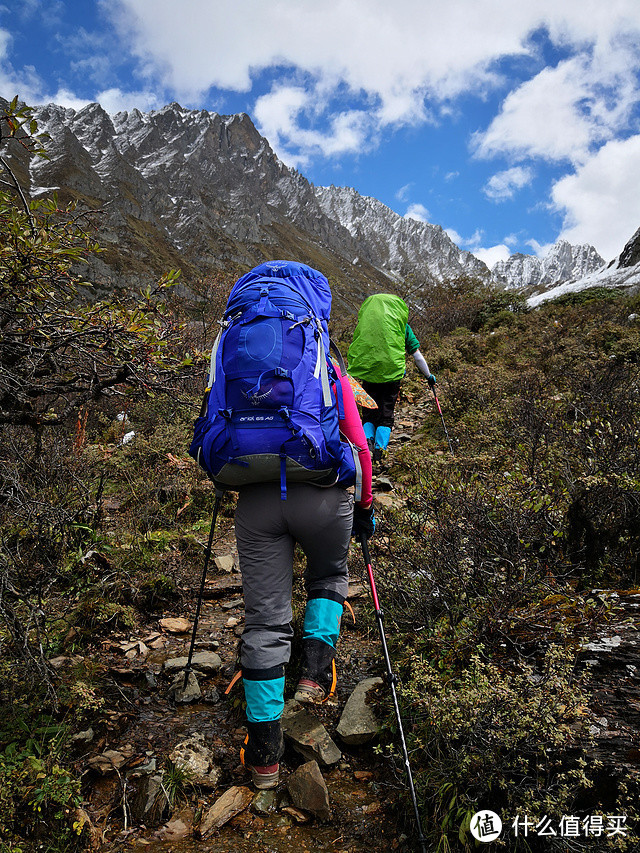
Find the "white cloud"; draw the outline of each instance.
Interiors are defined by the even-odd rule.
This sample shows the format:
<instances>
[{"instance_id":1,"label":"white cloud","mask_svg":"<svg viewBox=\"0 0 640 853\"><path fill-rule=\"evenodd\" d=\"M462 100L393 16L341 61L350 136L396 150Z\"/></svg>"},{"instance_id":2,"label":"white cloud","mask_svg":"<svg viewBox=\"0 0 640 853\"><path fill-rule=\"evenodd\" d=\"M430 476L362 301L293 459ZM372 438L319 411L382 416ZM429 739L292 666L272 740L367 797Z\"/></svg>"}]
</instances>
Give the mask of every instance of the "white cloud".
<instances>
[{"instance_id":1,"label":"white cloud","mask_svg":"<svg viewBox=\"0 0 640 853\"><path fill-rule=\"evenodd\" d=\"M157 95L153 92L142 91L132 92L125 92L118 88L110 88L97 94L96 101L103 107L105 111L112 115L122 111L130 111L135 108L145 111L157 109L163 106L164 102L158 100Z\"/></svg>"},{"instance_id":2,"label":"white cloud","mask_svg":"<svg viewBox=\"0 0 640 853\"><path fill-rule=\"evenodd\" d=\"M509 199L515 195L516 191L526 185L531 181L533 174L532 169L525 167L517 166L498 173L490 178L483 190L486 196L495 201L501 201Z\"/></svg>"},{"instance_id":3,"label":"white cloud","mask_svg":"<svg viewBox=\"0 0 640 853\"><path fill-rule=\"evenodd\" d=\"M430 214L427 208L423 205L419 203L414 203L409 205L408 209L404 215L404 218L411 219L421 222L429 222Z\"/></svg>"},{"instance_id":4,"label":"white cloud","mask_svg":"<svg viewBox=\"0 0 640 853\"><path fill-rule=\"evenodd\" d=\"M462 237L455 229L451 228L445 228L445 232L454 243L458 246L461 247L464 241Z\"/></svg>"},{"instance_id":5,"label":"white cloud","mask_svg":"<svg viewBox=\"0 0 640 853\"><path fill-rule=\"evenodd\" d=\"M395 194L396 199L402 202L407 202L408 200L409 194L413 186L413 182L410 182L397 190Z\"/></svg>"},{"instance_id":6,"label":"white cloud","mask_svg":"<svg viewBox=\"0 0 640 853\"><path fill-rule=\"evenodd\" d=\"M486 248L475 248L471 251L477 258L485 263L489 269L492 269L495 264L499 261L506 261L511 254L508 246L504 244L499 244L494 246Z\"/></svg>"},{"instance_id":7,"label":"white cloud","mask_svg":"<svg viewBox=\"0 0 640 853\"><path fill-rule=\"evenodd\" d=\"M637 104L639 92L637 72L640 66L640 52L618 41L607 53L585 53L545 69L508 94L499 113L485 132L476 134L474 144L477 155L483 157L505 155L514 158L536 157L550 161L567 161L577 164L585 161L595 146L602 144L628 125L632 111Z\"/></svg>"},{"instance_id":8,"label":"white cloud","mask_svg":"<svg viewBox=\"0 0 640 853\"><path fill-rule=\"evenodd\" d=\"M472 85L484 85L495 77L488 67L495 57L509 53L528 53L530 48L523 44L523 37L537 22L537 16L509 16L512 26L487 27L487 20L502 18L503 0L487 0L485 10L468 1L463 11L416 0L397 0L392 6L385 0L326 0L321 5L313 0L235 0L234 4L212 3L208 0L182 0L178 15L174 0L116 0L103 4L147 70L152 69L176 94L191 97L204 94L212 86L238 91L250 91L252 76L266 67L297 68L330 91L338 84L345 84L352 93L361 92L374 99L382 123L424 121L428 114L424 101L425 93L448 99ZM487 38L478 38L474 26L485 28Z\"/></svg>"},{"instance_id":9,"label":"white cloud","mask_svg":"<svg viewBox=\"0 0 640 853\"><path fill-rule=\"evenodd\" d=\"M232 3L212 3L208 0L182 0L177 14L175 0L102 0L102 9L111 16L137 59L144 75L156 81L184 103L202 99L211 87L249 93L254 78L263 70L277 68L280 83L289 88L303 83L317 110L313 126L324 128L331 109L343 114L329 133L299 135L300 127L286 111L279 126L273 114L269 123L281 141L304 157L318 150L330 155L356 149L360 141L387 127L423 123L450 112L452 99L463 93L481 94L502 81L496 63L504 57L529 57L541 64L532 34L544 26L556 44L578 55L526 84L507 98L500 116L477 141L478 149L485 156L501 153L569 158L588 149L591 143L608 139L617 119L623 118L634 93L629 69L639 65L631 46L640 26L636 0L562 0L532 0L527 4L493 0L459 0L455 3L437 3L433 0L325 0L236 0ZM355 117L338 104L345 93L359 99L359 113ZM599 93L596 83L605 74L607 91ZM276 104L261 102L262 112ZM623 44L618 35L629 36Z\"/></svg>"},{"instance_id":10,"label":"white cloud","mask_svg":"<svg viewBox=\"0 0 640 853\"><path fill-rule=\"evenodd\" d=\"M79 110L86 106L90 101L85 99L79 98L72 92L65 88L60 88L56 93L49 96L45 95L40 99L39 103L54 103L64 107Z\"/></svg>"},{"instance_id":11,"label":"white cloud","mask_svg":"<svg viewBox=\"0 0 640 853\"><path fill-rule=\"evenodd\" d=\"M537 257L542 258L546 257L551 249L553 247L554 243L541 244L540 242L532 238L526 241L526 245L530 246L534 253Z\"/></svg>"},{"instance_id":12,"label":"white cloud","mask_svg":"<svg viewBox=\"0 0 640 853\"><path fill-rule=\"evenodd\" d=\"M368 116L360 110L350 110L335 114L329 117L326 129L322 130L309 129L303 125L303 120L316 114L323 107L317 104L312 93L299 86L279 86L257 99L254 112L260 131L270 142L281 158L291 165L299 166L306 165L311 155L319 153L327 157L348 152L357 153L370 145L373 133ZM292 140L296 142L296 147L301 153L297 154L289 147Z\"/></svg>"},{"instance_id":13,"label":"white cloud","mask_svg":"<svg viewBox=\"0 0 640 853\"><path fill-rule=\"evenodd\" d=\"M490 270L496 262L506 260L512 253L510 249L506 244L513 236L506 238L504 243L485 248L481 246L484 236L483 231L478 228L470 238L465 238L453 229L447 228L445 231L453 242L459 247L469 251L486 264Z\"/></svg>"},{"instance_id":14,"label":"white cloud","mask_svg":"<svg viewBox=\"0 0 640 853\"><path fill-rule=\"evenodd\" d=\"M555 207L565 215L560 238L573 243L588 243L594 246L607 261L617 256L640 224L640 134L626 140L608 142L589 160L574 173L559 180L552 189L552 197Z\"/></svg>"},{"instance_id":15,"label":"white cloud","mask_svg":"<svg viewBox=\"0 0 640 853\"><path fill-rule=\"evenodd\" d=\"M17 94L26 104L35 103L33 98L40 86L40 80L33 66L26 66L19 74L14 70L9 60L9 55L12 42L11 34L6 29L0 28L0 92L6 98L10 100Z\"/></svg>"}]
</instances>

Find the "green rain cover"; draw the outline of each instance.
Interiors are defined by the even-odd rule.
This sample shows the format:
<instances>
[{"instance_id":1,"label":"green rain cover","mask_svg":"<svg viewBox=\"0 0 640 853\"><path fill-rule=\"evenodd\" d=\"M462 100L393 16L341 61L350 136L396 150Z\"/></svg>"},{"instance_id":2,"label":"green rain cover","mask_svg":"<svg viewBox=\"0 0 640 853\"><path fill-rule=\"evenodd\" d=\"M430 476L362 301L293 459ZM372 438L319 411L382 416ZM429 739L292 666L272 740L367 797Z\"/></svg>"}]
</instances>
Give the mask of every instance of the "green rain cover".
<instances>
[{"instance_id":1,"label":"green rain cover","mask_svg":"<svg viewBox=\"0 0 640 853\"><path fill-rule=\"evenodd\" d=\"M348 351L348 372L357 379L377 383L389 382L401 379L405 372L405 337L408 318L408 306L400 297L390 294L374 294L366 299L359 310L358 319L353 339Z\"/></svg>"}]
</instances>

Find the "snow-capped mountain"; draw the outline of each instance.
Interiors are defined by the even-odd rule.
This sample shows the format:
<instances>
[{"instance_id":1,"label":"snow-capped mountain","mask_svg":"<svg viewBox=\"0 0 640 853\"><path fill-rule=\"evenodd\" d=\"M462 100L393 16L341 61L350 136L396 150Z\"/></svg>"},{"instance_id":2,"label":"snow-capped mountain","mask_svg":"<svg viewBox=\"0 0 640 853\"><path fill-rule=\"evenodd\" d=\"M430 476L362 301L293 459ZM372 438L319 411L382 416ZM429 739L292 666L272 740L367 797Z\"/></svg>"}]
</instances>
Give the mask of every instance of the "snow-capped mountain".
<instances>
[{"instance_id":1,"label":"snow-capped mountain","mask_svg":"<svg viewBox=\"0 0 640 853\"><path fill-rule=\"evenodd\" d=\"M557 243L545 259L516 254L490 271L481 260L456 246L440 226L400 216L379 201L344 187L314 187L304 176L283 164L246 114L225 116L210 112L184 109L176 103L146 114L136 110L109 115L96 103L77 111L52 104L35 109L39 129L49 134L48 159L30 158L16 145L9 153L26 190L35 197L57 190L62 201L76 200L82 208L96 211L97 236L105 251L92 261L86 277L102 283L127 285L151 282L171 268L181 268L186 284L219 272L240 272L270 257L294 257L320 269L332 279L335 296L353 306L369 291L388 288L407 276L425 285L466 275L514 288L548 287L563 281L583 277L604 264L593 247Z\"/></svg>"},{"instance_id":2,"label":"snow-capped mountain","mask_svg":"<svg viewBox=\"0 0 640 853\"><path fill-rule=\"evenodd\" d=\"M488 278L488 270L485 264L470 253L459 249L440 226L400 216L376 199L361 195L351 187L315 187L315 194L325 214L345 227L354 239L360 256L366 258L380 268L402 276L420 269L423 276L438 281L462 275Z\"/></svg>"},{"instance_id":3,"label":"snow-capped mountain","mask_svg":"<svg viewBox=\"0 0 640 853\"><path fill-rule=\"evenodd\" d=\"M640 229L638 229L625 246L619 257L606 266L599 268L595 271L571 280L563 282L534 294L527 300L530 307L534 307L544 302L569 293L581 291L593 287L620 288L635 290L640 290Z\"/></svg>"},{"instance_id":4,"label":"snow-capped mountain","mask_svg":"<svg viewBox=\"0 0 640 853\"><path fill-rule=\"evenodd\" d=\"M574 245L562 240L557 242L543 258L518 253L510 256L507 260L496 262L491 271L492 279L497 283L509 288L519 289L552 285L569 280L576 280L604 267L605 262L592 245Z\"/></svg>"},{"instance_id":5,"label":"snow-capped mountain","mask_svg":"<svg viewBox=\"0 0 640 853\"><path fill-rule=\"evenodd\" d=\"M410 273L423 276L426 282L467 273L489 279L489 269L471 254L459 250L439 226L404 219L376 200L343 188L316 188L300 174L281 162L246 114L228 116L183 109L177 103L149 113L125 112L110 116L96 103L77 111L52 104L35 110L39 128L49 134L48 160L32 159L28 166L28 189L33 197L58 189L60 193L94 209L106 205L99 219L100 239L108 251L94 262L90 277L124 283L157 276L171 267L181 267L187 277L202 277L212 272L250 266L269 257L295 256L346 282L359 297L372 287L385 287Z\"/></svg>"}]
</instances>

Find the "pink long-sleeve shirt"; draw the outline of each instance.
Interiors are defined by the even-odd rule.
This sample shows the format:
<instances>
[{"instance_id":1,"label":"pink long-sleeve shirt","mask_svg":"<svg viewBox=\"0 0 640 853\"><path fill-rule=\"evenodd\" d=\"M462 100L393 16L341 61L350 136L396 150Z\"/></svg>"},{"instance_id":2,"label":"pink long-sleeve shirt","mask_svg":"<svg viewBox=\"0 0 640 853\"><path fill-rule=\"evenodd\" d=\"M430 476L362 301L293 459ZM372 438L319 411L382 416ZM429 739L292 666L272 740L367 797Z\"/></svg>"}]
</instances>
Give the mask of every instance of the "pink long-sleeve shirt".
<instances>
[{"instance_id":1,"label":"pink long-sleeve shirt","mask_svg":"<svg viewBox=\"0 0 640 853\"><path fill-rule=\"evenodd\" d=\"M350 383L346 375L342 375L339 366L334 364L340 379L344 408L344 418L339 423L340 429L350 442L358 448L358 453L362 474L361 500L357 503L365 509L371 505L373 499L372 488L372 465L371 458L358 409Z\"/></svg>"}]
</instances>

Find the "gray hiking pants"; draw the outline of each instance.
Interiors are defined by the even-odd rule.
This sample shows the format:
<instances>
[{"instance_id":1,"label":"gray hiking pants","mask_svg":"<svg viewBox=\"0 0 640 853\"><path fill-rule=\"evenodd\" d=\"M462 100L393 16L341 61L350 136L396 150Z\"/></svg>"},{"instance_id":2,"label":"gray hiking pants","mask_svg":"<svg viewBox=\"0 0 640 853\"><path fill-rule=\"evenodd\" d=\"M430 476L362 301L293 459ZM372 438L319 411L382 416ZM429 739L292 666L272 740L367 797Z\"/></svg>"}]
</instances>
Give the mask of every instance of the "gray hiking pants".
<instances>
[{"instance_id":1,"label":"gray hiking pants","mask_svg":"<svg viewBox=\"0 0 640 853\"><path fill-rule=\"evenodd\" d=\"M308 599L327 599L342 606L348 591L347 559L353 519L353 496L341 487L320 488L307 483L287 484L287 500L281 500L279 483L244 486L240 490L235 519L235 527L245 606L245 624L241 646L241 664L243 671L264 671L283 666L289 661L291 651L292 617L293 557L295 544L299 543L306 557L304 580Z\"/></svg>"}]
</instances>

